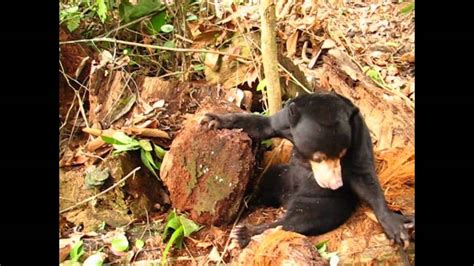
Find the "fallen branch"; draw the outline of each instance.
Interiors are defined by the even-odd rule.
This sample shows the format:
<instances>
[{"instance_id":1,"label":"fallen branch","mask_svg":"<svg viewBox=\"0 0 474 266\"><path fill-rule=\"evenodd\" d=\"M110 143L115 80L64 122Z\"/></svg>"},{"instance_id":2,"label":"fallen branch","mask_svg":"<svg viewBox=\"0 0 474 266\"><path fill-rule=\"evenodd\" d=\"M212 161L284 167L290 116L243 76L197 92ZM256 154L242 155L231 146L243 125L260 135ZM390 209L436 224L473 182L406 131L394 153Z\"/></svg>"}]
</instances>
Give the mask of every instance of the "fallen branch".
<instances>
[{"instance_id":1,"label":"fallen branch","mask_svg":"<svg viewBox=\"0 0 474 266\"><path fill-rule=\"evenodd\" d=\"M121 131L129 135L137 135L147 137L163 138L170 139L170 137L168 133L162 130L158 129L149 128L129 127L124 127L120 129L122 130L113 130L111 129L103 130L92 128L85 127L82 131L91 135L99 137L100 136L105 136L112 137L115 132Z\"/></svg>"},{"instance_id":2,"label":"fallen branch","mask_svg":"<svg viewBox=\"0 0 474 266\"><path fill-rule=\"evenodd\" d=\"M102 195L103 195L114 188L119 185L131 176L135 174L136 171L140 170L141 167L138 167L134 169L128 174L120 180L113 185L101 192L82 201L74 205L64 209L60 211L60 214L71 210L92 200Z\"/></svg>"},{"instance_id":3,"label":"fallen branch","mask_svg":"<svg viewBox=\"0 0 474 266\"><path fill-rule=\"evenodd\" d=\"M94 38L90 39L85 39L75 40L69 41L59 42L60 45L80 43L89 42L104 42L115 43L133 46L147 48L155 49L172 51L179 52L205 53L212 53L222 55L230 56L247 60L251 60L250 58L239 55L222 52L218 51L201 49L197 49L175 48L162 46L154 45L143 44L134 42L119 40L112 38Z\"/></svg>"},{"instance_id":4,"label":"fallen branch","mask_svg":"<svg viewBox=\"0 0 474 266\"><path fill-rule=\"evenodd\" d=\"M129 128L122 128L122 132L123 131L128 134L140 135L140 136L157 138L161 138L170 139L170 137L168 133L164 131L159 129L147 128L131 127L127 127Z\"/></svg>"},{"instance_id":5,"label":"fallen branch","mask_svg":"<svg viewBox=\"0 0 474 266\"><path fill-rule=\"evenodd\" d=\"M90 152L94 151L106 144L106 142L102 140L101 136L112 137L118 130L113 130L111 129L103 130L87 127L82 129L82 131L98 138L93 140L88 143L86 149ZM171 139L168 133L162 130L158 129L147 128L129 127L125 127L120 130L121 131L129 135L136 135L145 137L160 138Z\"/></svg>"}]
</instances>

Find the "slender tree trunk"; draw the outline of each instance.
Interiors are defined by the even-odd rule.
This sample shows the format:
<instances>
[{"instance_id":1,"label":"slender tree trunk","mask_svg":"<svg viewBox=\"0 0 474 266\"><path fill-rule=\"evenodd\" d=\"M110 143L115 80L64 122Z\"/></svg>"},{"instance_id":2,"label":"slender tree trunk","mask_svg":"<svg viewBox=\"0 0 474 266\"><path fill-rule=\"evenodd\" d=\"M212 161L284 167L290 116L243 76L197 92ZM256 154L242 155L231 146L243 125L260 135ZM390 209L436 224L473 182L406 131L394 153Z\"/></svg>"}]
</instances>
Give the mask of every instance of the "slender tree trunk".
<instances>
[{"instance_id":1,"label":"slender tree trunk","mask_svg":"<svg viewBox=\"0 0 474 266\"><path fill-rule=\"evenodd\" d=\"M275 5L274 0L261 0L260 6L261 26L261 43L264 74L267 84L267 93L269 109L269 114L271 115L277 112L281 109L281 93L280 82L278 72L278 63L276 37L276 22Z\"/></svg>"}]
</instances>

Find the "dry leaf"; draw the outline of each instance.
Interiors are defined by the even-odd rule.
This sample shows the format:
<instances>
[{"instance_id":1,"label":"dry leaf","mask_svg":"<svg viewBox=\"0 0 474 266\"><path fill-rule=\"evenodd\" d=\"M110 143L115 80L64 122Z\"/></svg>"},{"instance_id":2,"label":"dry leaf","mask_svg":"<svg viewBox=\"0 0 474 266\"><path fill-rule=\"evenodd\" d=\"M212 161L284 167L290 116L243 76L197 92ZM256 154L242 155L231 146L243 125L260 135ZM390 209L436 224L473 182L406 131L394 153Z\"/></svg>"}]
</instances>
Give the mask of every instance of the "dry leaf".
<instances>
[{"instance_id":1,"label":"dry leaf","mask_svg":"<svg viewBox=\"0 0 474 266\"><path fill-rule=\"evenodd\" d=\"M198 242L196 245L196 247L203 248L205 249L213 245L211 244L213 243L209 242L205 241L207 242Z\"/></svg>"},{"instance_id":2,"label":"dry leaf","mask_svg":"<svg viewBox=\"0 0 474 266\"><path fill-rule=\"evenodd\" d=\"M363 212L368 216L369 219L377 223L378 223L378 221L375 215L372 211L365 211L367 212Z\"/></svg>"},{"instance_id":3,"label":"dry leaf","mask_svg":"<svg viewBox=\"0 0 474 266\"><path fill-rule=\"evenodd\" d=\"M164 107L165 101L166 100L161 99L157 101L151 106L155 109L158 108L160 108Z\"/></svg>"},{"instance_id":4,"label":"dry leaf","mask_svg":"<svg viewBox=\"0 0 474 266\"><path fill-rule=\"evenodd\" d=\"M288 53L288 57L289 57L293 56L296 52L296 49L299 32L300 31L296 30L288 37L286 44L287 51Z\"/></svg>"},{"instance_id":5,"label":"dry leaf","mask_svg":"<svg viewBox=\"0 0 474 266\"><path fill-rule=\"evenodd\" d=\"M99 64L97 68L101 68L105 66L109 63L112 63L113 61L113 56L109 51L105 50L101 52L99 57L100 59L100 60Z\"/></svg>"},{"instance_id":6,"label":"dry leaf","mask_svg":"<svg viewBox=\"0 0 474 266\"><path fill-rule=\"evenodd\" d=\"M217 262L220 261L220 256L219 252L218 252L216 247L214 246L211 251L209 255L208 256L209 261L213 262Z\"/></svg>"},{"instance_id":7,"label":"dry leaf","mask_svg":"<svg viewBox=\"0 0 474 266\"><path fill-rule=\"evenodd\" d=\"M204 64L208 67L213 71L218 71L220 67L220 63L219 62L220 56L219 54L207 53L205 57Z\"/></svg>"},{"instance_id":8,"label":"dry leaf","mask_svg":"<svg viewBox=\"0 0 474 266\"><path fill-rule=\"evenodd\" d=\"M336 43L331 39L325 39L321 47L321 51L323 49L330 49L336 47Z\"/></svg>"},{"instance_id":9,"label":"dry leaf","mask_svg":"<svg viewBox=\"0 0 474 266\"><path fill-rule=\"evenodd\" d=\"M410 53L406 53L400 57L400 61L401 60L405 62L414 63L415 61L415 57L413 52L408 52Z\"/></svg>"}]
</instances>

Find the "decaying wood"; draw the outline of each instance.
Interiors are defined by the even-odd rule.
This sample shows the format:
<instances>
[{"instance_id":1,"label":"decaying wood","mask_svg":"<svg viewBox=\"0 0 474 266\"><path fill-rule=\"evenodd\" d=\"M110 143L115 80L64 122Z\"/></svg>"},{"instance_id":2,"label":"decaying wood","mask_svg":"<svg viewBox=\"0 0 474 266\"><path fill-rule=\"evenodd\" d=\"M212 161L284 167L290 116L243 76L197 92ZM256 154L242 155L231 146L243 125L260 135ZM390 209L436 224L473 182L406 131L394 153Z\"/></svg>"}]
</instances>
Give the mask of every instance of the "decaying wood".
<instances>
[{"instance_id":1,"label":"decaying wood","mask_svg":"<svg viewBox=\"0 0 474 266\"><path fill-rule=\"evenodd\" d=\"M269 229L257 236L254 236L248 246L243 250L232 264L233 266L248 265L262 266L281 265L310 265L314 266L321 265L329 265L329 263L323 259L321 257L312 244L306 237L300 234L283 230L280 228L275 228L273 229Z\"/></svg>"},{"instance_id":2,"label":"decaying wood","mask_svg":"<svg viewBox=\"0 0 474 266\"><path fill-rule=\"evenodd\" d=\"M323 67L322 76L320 79L321 87L327 90L334 90L352 100L359 108L371 132L375 145L376 150L398 147L414 146L414 111L406 101L397 95L389 92L379 87L363 73L348 55L338 49L331 49L323 58L324 63Z\"/></svg>"},{"instance_id":3,"label":"decaying wood","mask_svg":"<svg viewBox=\"0 0 474 266\"><path fill-rule=\"evenodd\" d=\"M194 113L205 98L222 99L235 98L235 91L223 91L217 86L207 84L203 82L181 82L173 80L166 80L156 77L134 76L122 71L113 71L109 72L103 69L98 69L91 76L89 103L89 123L94 124L99 123L105 129L112 127L117 128L131 128L129 132L151 137L155 136L167 139L172 138L182 126L185 114ZM119 103L131 95L137 95L135 101L129 110L123 110L121 117L116 117L112 122L110 115ZM151 131L148 126L143 126L144 122L154 121L158 128ZM159 101L163 101L163 107L152 107Z\"/></svg>"},{"instance_id":4,"label":"decaying wood","mask_svg":"<svg viewBox=\"0 0 474 266\"><path fill-rule=\"evenodd\" d=\"M160 171L161 178L167 187L170 195L172 206L183 212L189 212L191 219L199 223L208 225L212 224L219 225L232 222L239 210L243 197L253 173L255 158L252 141L248 135L240 130L233 129L210 130L198 123L207 112L218 113L243 112L239 107L224 101L218 103L204 104L196 114L189 116L180 132L174 139L169 150L164 157Z\"/></svg>"},{"instance_id":5,"label":"decaying wood","mask_svg":"<svg viewBox=\"0 0 474 266\"><path fill-rule=\"evenodd\" d=\"M161 138L170 139L170 137L168 133L162 130L154 128L148 128L130 127L124 127L120 129L126 132L124 133L136 135L144 137Z\"/></svg>"}]
</instances>

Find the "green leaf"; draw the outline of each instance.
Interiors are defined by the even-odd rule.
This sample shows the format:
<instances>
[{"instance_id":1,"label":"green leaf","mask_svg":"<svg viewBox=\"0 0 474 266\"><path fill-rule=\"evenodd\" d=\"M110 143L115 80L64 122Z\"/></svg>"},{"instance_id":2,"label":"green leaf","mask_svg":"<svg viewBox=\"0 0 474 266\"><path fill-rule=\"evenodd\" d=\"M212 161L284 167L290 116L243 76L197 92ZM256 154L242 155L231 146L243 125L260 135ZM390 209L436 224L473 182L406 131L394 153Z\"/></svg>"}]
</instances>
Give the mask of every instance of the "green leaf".
<instances>
[{"instance_id":1,"label":"green leaf","mask_svg":"<svg viewBox=\"0 0 474 266\"><path fill-rule=\"evenodd\" d=\"M163 159L164 155L166 154L166 150L165 150L159 146L155 144L153 144L155 154L159 159Z\"/></svg>"},{"instance_id":2,"label":"green leaf","mask_svg":"<svg viewBox=\"0 0 474 266\"><path fill-rule=\"evenodd\" d=\"M166 24L160 27L161 31L165 33L169 33L173 31L174 30L174 26L170 24Z\"/></svg>"},{"instance_id":3,"label":"green leaf","mask_svg":"<svg viewBox=\"0 0 474 266\"><path fill-rule=\"evenodd\" d=\"M83 266L102 266L104 261L104 254L102 253L97 253L90 256L84 261Z\"/></svg>"},{"instance_id":4,"label":"green leaf","mask_svg":"<svg viewBox=\"0 0 474 266\"><path fill-rule=\"evenodd\" d=\"M100 19L102 23L104 23L107 17L107 10L108 12L107 6L105 2L105 0L96 0L97 10L96 12Z\"/></svg>"},{"instance_id":5,"label":"green leaf","mask_svg":"<svg viewBox=\"0 0 474 266\"><path fill-rule=\"evenodd\" d=\"M114 133L112 137L106 136L101 136L102 140L107 143L109 144L118 145L123 145L127 146L127 145L131 146L136 145L134 146L139 146L139 142L134 139L130 137L124 133L120 131L118 131Z\"/></svg>"},{"instance_id":6,"label":"green leaf","mask_svg":"<svg viewBox=\"0 0 474 266\"><path fill-rule=\"evenodd\" d=\"M316 249L320 250L318 249L320 249L329 242L329 240L326 240L322 241L318 243L315 245Z\"/></svg>"},{"instance_id":7,"label":"green leaf","mask_svg":"<svg viewBox=\"0 0 474 266\"><path fill-rule=\"evenodd\" d=\"M407 5L402 9L401 9L400 13L403 15L405 15L409 13L414 10L414 5L415 5L413 1L412 3L411 3Z\"/></svg>"},{"instance_id":8,"label":"green leaf","mask_svg":"<svg viewBox=\"0 0 474 266\"><path fill-rule=\"evenodd\" d=\"M135 242L135 246L137 249L141 249L143 248L145 244L143 240L139 239L138 238Z\"/></svg>"},{"instance_id":9,"label":"green leaf","mask_svg":"<svg viewBox=\"0 0 474 266\"><path fill-rule=\"evenodd\" d=\"M367 72L367 76L368 76L374 81L380 84L383 84L383 81L381 76L379 72L380 71L378 71L374 69L369 69Z\"/></svg>"},{"instance_id":10,"label":"green leaf","mask_svg":"<svg viewBox=\"0 0 474 266\"><path fill-rule=\"evenodd\" d=\"M111 247L113 251L119 252L123 252L127 250L129 245L128 239L127 239L125 235L117 235L111 242Z\"/></svg>"},{"instance_id":11,"label":"green leaf","mask_svg":"<svg viewBox=\"0 0 474 266\"><path fill-rule=\"evenodd\" d=\"M272 140L270 139L265 140L261 141L261 144L265 146L267 148L271 147L272 143Z\"/></svg>"},{"instance_id":12,"label":"green leaf","mask_svg":"<svg viewBox=\"0 0 474 266\"><path fill-rule=\"evenodd\" d=\"M153 149L151 144L149 140L143 140L143 139L139 141L139 143L140 147L146 151L152 151Z\"/></svg>"},{"instance_id":13,"label":"green leaf","mask_svg":"<svg viewBox=\"0 0 474 266\"><path fill-rule=\"evenodd\" d=\"M80 21L82 16L74 16L68 20L66 25L69 31L72 32L77 29L80 25Z\"/></svg>"},{"instance_id":14,"label":"green leaf","mask_svg":"<svg viewBox=\"0 0 474 266\"><path fill-rule=\"evenodd\" d=\"M67 8L60 11L60 20L62 24L65 20L66 21L66 25L69 31L72 32L78 28L80 24L80 22L83 16L81 12L79 12L79 7L77 6L74 6Z\"/></svg>"},{"instance_id":15,"label":"green leaf","mask_svg":"<svg viewBox=\"0 0 474 266\"><path fill-rule=\"evenodd\" d=\"M170 228L176 230L180 227L181 227L181 224L179 219L173 211L171 218L169 214L168 216L169 220L168 219L162 236L163 241L164 240L167 238L168 234Z\"/></svg>"},{"instance_id":16,"label":"green leaf","mask_svg":"<svg viewBox=\"0 0 474 266\"><path fill-rule=\"evenodd\" d=\"M151 153L142 149L141 150L141 155L140 153L141 159L144 164L150 171L151 172L157 177L158 177L154 169L154 162L152 167L152 165L147 157L148 156L147 154L149 154L150 157L151 155Z\"/></svg>"},{"instance_id":17,"label":"green leaf","mask_svg":"<svg viewBox=\"0 0 474 266\"><path fill-rule=\"evenodd\" d=\"M154 167L156 169L157 169L157 165L156 165L154 160L150 151L146 151L144 152L145 154L145 158L149 161L150 165Z\"/></svg>"},{"instance_id":18,"label":"green leaf","mask_svg":"<svg viewBox=\"0 0 474 266\"><path fill-rule=\"evenodd\" d=\"M188 21L194 21L198 19L198 17L196 15L192 14L190 15L185 19Z\"/></svg>"},{"instance_id":19,"label":"green leaf","mask_svg":"<svg viewBox=\"0 0 474 266\"><path fill-rule=\"evenodd\" d=\"M126 151L136 150L140 149L140 147L138 143L137 144L133 143L135 144L129 144L125 145L115 144L113 146L116 152L118 153Z\"/></svg>"},{"instance_id":20,"label":"green leaf","mask_svg":"<svg viewBox=\"0 0 474 266\"><path fill-rule=\"evenodd\" d=\"M267 81L265 80L267 79L263 79L262 82L261 80L257 86L256 91L263 91L261 92L265 91Z\"/></svg>"},{"instance_id":21,"label":"green leaf","mask_svg":"<svg viewBox=\"0 0 474 266\"><path fill-rule=\"evenodd\" d=\"M318 250L318 251L320 254L325 253L327 248L327 244L323 244Z\"/></svg>"},{"instance_id":22,"label":"green leaf","mask_svg":"<svg viewBox=\"0 0 474 266\"><path fill-rule=\"evenodd\" d=\"M175 242L174 240L175 244L175 246L179 249L181 249L183 246L183 242L184 238L183 231L182 232L183 227L178 228L180 229L180 233L181 234L177 235Z\"/></svg>"},{"instance_id":23,"label":"green leaf","mask_svg":"<svg viewBox=\"0 0 474 266\"><path fill-rule=\"evenodd\" d=\"M125 22L129 22L138 19L158 10L162 3L158 0L140 0L137 5L133 5L128 1L121 1L119 8L119 15Z\"/></svg>"},{"instance_id":24,"label":"green leaf","mask_svg":"<svg viewBox=\"0 0 474 266\"><path fill-rule=\"evenodd\" d=\"M77 6L71 6L73 7L69 7L62 10L60 10L60 21L64 20L65 19L69 16L74 15L78 13L79 7Z\"/></svg>"},{"instance_id":25,"label":"green leaf","mask_svg":"<svg viewBox=\"0 0 474 266\"><path fill-rule=\"evenodd\" d=\"M125 143L122 143L111 137L102 135L101 138L105 143L110 144L122 144L122 145Z\"/></svg>"},{"instance_id":26,"label":"green leaf","mask_svg":"<svg viewBox=\"0 0 474 266\"><path fill-rule=\"evenodd\" d=\"M150 21L155 34L159 32L160 32L162 26L166 24L167 20L166 11L161 11L156 15L152 17Z\"/></svg>"},{"instance_id":27,"label":"green leaf","mask_svg":"<svg viewBox=\"0 0 474 266\"><path fill-rule=\"evenodd\" d=\"M83 246L83 242L84 241L80 240L73 245L69 255L72 262L77 262L84 253Z\"/></svg>"},{"instance_id":28,"label":"green leaf","mask_svg":"<svg viewBox=\"0 0 474 266\"><path fill-rule=\"evenodd\" d=\"M189 236L200 229L199 225L198 225L193 221L183 216L179 216L180 222L183 227L184 236L187 237Z\"/></svg>"},{"instance_id":29,"label":"green leaf","mask_svg":"<svg viewBox=\"0 0 474 266\"><path fill-rule=\"evenodd\" d=\"M179 216L177 216L171 219L167 222L166 227L169 228L176 230L180 227L181 227L181 222L179 218Z\"/></svg>"},{"instance_id":30,"label":"green leaf","mask_svg":"<svg viewBox=\"0 0 474 266\"><path fill-rule=\"evenodd\" d=\"M175 211L171 211L168 215L166 219L167 223L171 220L175 218L177 215Z\"/></svg>"},{"instance_id":31,"label":"green leaf","mask_svg":"<svg viewBox=\"0 0 474 266\"><path fill-rule=\"evenodd\" d=\"M203 71L204 69L204 65L202 64L198 64L200 65L194 65L193 68L195 71Z\"/></svg>"},{"instance_id":32,"label":"green leaf","mask_svg":"<svg viewBox=\"0 0 474 266\"><path fill-rule=\"evenodd\" d=\"M168 41L164 43L164 47L173 48L175 48L175 42L173 40L169 40L171 41Z\"/></svg>"},{"instance_id":33,"label":"green leaf","mask_svg":"<svg viewBox=\"0 0 474 266\"><path fill-rule=\"evenodd\" d=\"M123 132L122 131L118 131L114 133L112 137L116 140L122 143L123 144L127 145L136 143L137 144L138 144L136 140L130 137Z\"/></svg>"}]
</instances>

